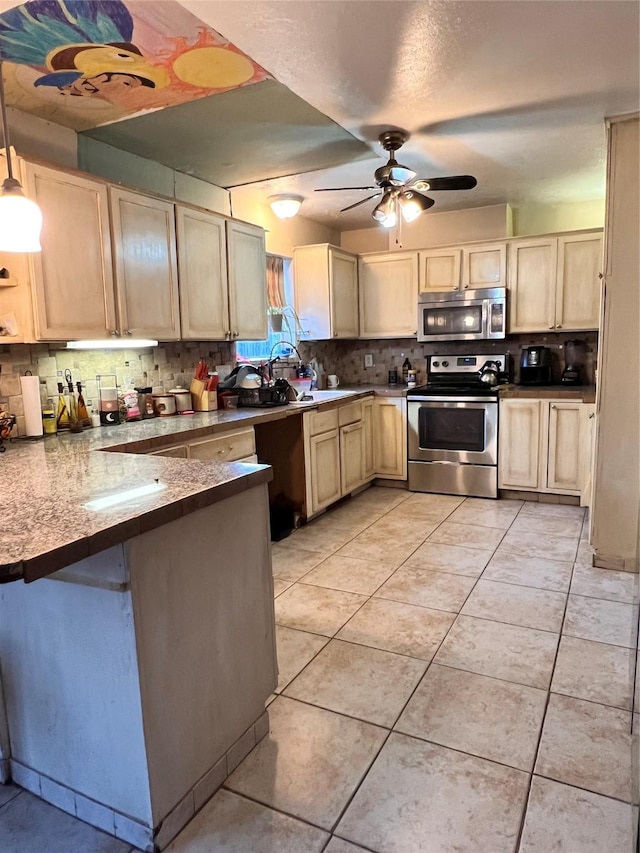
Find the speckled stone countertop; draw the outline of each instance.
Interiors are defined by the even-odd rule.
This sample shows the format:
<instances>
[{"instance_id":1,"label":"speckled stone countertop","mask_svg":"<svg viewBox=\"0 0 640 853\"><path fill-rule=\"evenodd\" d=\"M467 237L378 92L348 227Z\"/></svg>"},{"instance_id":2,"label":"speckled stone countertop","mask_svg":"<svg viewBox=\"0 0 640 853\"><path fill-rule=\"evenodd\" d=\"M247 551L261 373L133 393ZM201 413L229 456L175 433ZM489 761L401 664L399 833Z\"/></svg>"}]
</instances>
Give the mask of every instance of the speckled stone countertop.
<instances>
[{"instance_id":1,"label":"speckled stone countertop","mask_svg":"<svg viewBox=\"0 0 640 853\"><path fill-rule=\"evenodd\" d=\"M5 521L0 532L0 582L23 579L28 582L44 577L77 561L206 506L272 479L271 467L257 464L208 462L140 455L156 447L295 415L309 409L326 408L371 394L369 388L337 391L315 392L314 401L264 409L234 409L155 419L32 440L19 440L8 443L0 458L0 488L3 492ZM163 490L107 508L91 509L85 505L90 501L159 482Z\"/></svg>"},{"instance_id":2,"label":"speckled stone countertop","mask_svg":"<svg viewBox=\"0 0 640 853\"><path fill-rule=\"evenodd\" d=\"M595 385L571 386L558 384L541 386L523 385L510 385L500 389L500 398L527 398L572 400L587 403L595 403L596 391Z\"/></svg>"}]
</instances>

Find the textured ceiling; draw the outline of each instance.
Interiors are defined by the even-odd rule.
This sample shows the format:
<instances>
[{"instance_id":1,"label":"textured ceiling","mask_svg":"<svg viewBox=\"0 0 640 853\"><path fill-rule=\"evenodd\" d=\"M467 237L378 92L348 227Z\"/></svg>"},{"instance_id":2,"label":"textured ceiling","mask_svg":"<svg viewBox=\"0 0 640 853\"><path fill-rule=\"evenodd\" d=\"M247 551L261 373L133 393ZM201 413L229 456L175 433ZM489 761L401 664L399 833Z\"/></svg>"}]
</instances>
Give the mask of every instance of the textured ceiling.
<instances>
[{"instance_id":1,"label":"textured ceiling","mask_svg":"<svg viewBox=\"0 0 640 853\"><path fill-rule=\"evenodd\" d=\"M516 207L526 203L551 204L603 198L605 182L605 117L639 109L640 6L637 2L534 0L456 2L452 0L422 0L415 2L372 0L182 0L182 5L222 33L292 91L383 155L376 141L379 131L390 126L406 128L412 135L398 159L426 177L470 172L478 178L478 188L469 192L437 193L434 211L506 202ZM369 204L339 216L338 210L362 197L356 192L314 194L315 187L370 184L374 168L384 160L373 159L257 185L265 197L274 192L294 191L304 195L302 214L342 229L371 226Z\"/></svg>"}]
</instances>

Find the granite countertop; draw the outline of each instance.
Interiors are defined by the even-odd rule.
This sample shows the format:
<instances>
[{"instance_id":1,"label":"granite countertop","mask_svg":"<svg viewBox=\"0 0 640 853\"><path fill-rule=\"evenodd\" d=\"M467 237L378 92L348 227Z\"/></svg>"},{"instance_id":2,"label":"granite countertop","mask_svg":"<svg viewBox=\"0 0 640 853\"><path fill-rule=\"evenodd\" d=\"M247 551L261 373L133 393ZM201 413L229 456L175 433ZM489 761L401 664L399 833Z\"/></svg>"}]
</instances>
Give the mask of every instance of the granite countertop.
<instances>
[{"instance_id":1,"label":"granite countertop","mask_svg":"<svg viewBox=\"0 0 640 853\"><path fill-rule=\"evenodd\" d=\"M562 399L578 401L586 403L594 403L596 398L596 390L595 385L569 386L560 384L550 385L519 385L511 384L500 389L500 398L517 398Z\"/></svg>"},{"instance_id":2,"label":"granite countertop","mask_svg":"<svg viewBox=\"0 0 640 853\"><path fill-rule=\"evenodd\" d=\"M258 464L210 462L140 455L156 447L196 439L240 427L302 414L305 410L330 408L342 402L372 394L367 387L348 390L313 392L315 400L281 407L232 409L153 419L114 426L89 429L74 435L68 433L34 440L22 439L6 444L6 452L0 454L0 487L5 495L6 522L0 535L0 582L23 579L28 582L44 577L77 561L206 506L272 479L271 467ZM104 509L86 506L91 501L157 483L163 488Z\"/></svg>"}]
</instances>

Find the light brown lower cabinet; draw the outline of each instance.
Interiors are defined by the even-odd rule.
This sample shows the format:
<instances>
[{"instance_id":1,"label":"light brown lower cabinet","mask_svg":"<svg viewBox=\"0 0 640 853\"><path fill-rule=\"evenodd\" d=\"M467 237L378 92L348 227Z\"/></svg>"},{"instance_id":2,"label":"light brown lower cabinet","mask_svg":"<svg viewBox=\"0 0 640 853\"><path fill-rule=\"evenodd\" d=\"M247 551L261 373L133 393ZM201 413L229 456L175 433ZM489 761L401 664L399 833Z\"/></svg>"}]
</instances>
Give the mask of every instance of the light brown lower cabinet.
<instances>
[{"instance_id":1,"label":"light brown lower cabinet","mask_svg":"<svg viewBox=\"0 0 640 853\"><path fill-rule=\"evenodd\" d=\"M578 401L535 399L510 399L500 401L499 452L499 488L579 496L587 504L591 475L592 436L595 406Z\"/></svg>"}]
</instances>

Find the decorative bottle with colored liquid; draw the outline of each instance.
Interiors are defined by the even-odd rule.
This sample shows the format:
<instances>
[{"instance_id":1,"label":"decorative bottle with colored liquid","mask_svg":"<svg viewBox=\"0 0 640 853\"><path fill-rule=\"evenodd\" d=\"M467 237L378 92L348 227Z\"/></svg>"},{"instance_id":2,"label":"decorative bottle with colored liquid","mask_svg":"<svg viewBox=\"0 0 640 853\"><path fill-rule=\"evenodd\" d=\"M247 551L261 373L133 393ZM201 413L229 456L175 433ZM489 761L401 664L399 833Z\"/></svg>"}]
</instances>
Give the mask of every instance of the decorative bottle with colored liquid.
<instances>
[{"instance_id":1,"label":"decorative bottle with colored liquid","mask_svg":"<svg viewBox=\"0 0 640 853\"><path fill-rule=\"evenodd\" d=\"M69 418L69 414L67 401L67 397L64 392L63 383L58 381L57 385L58 389L58 398L56 422L58 431L70 429Z\"/></svg>"}]
</instances>

